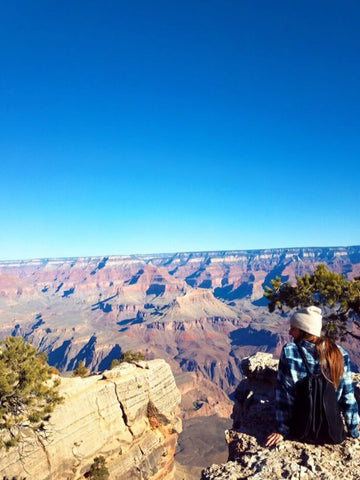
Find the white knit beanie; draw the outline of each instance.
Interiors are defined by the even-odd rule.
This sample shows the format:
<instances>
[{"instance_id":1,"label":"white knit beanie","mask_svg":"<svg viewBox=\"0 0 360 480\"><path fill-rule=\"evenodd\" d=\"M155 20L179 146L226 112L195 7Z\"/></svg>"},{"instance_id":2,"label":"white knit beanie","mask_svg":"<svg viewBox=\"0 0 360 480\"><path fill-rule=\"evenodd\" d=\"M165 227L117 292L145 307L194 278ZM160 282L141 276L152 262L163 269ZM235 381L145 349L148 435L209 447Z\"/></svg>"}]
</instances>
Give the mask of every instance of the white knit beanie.
<instances>
[{"instance_id":1,"label":"white knit beanie","mask_svg":"<svg viewBox=\"0 0 360 480\"><path fill-rule=\"evenodd\" d=\"M298 310L294 313L290 319L290 325L294 326L303 331L316 336L320 337L322 328L322 313L321 309L315 306L310 306Z\"/></svg>"}]
</instances>

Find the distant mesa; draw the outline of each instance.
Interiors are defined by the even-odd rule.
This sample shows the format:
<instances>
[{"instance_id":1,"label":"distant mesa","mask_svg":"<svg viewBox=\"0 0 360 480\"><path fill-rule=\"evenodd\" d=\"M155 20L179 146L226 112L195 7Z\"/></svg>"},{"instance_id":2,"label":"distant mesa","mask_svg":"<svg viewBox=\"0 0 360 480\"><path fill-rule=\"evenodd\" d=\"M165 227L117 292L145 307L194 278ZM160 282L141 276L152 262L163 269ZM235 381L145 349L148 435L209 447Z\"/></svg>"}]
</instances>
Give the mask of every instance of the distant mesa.
<instances>
[{"instance_id":1,"label":"distant mesa","mask_svg":"<svg viewBox=\"0 0 360 480\"><path fill-rule=\"evenodd\" d=\"M202 318L211 317L236 318L237 314L232 309L222 302L214 297L212 291L204 289L192 289L187 291L185 295L177 297L164 311L165 317L180 318Z\"/></svg>"}]
</instances>

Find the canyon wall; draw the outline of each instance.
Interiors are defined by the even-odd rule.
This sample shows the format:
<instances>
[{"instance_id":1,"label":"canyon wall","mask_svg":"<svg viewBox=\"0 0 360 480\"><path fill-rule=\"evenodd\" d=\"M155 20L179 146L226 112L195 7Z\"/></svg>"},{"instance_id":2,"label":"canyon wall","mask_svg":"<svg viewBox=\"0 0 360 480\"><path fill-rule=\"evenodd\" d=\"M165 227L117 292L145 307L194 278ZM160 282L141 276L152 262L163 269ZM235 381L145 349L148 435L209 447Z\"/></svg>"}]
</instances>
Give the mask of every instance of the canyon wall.
<instances>
[{"instance_id":1,"label":"canyon wall","mask_svg":"<svg viewBox=\"0 0 360 480\"><path fill-rule=\"evenodd\" d=\"M64 400L55 410L43 436L30 436L16 448L0 451L0 477L6 476L10 478L16 476L30 480L81 480L88 471L95 457L101 455L105 457L111 480L132 480L145 478L149 480L172 479L174 474L174 454L178 434L181 430L181 421L179 415L180 394L169 366L162 359L134 364L124 363L110 371L84 378L62 378L60 389Z\"/></svg>"},{"instance_id":2,"label":"canyon wall","mask_svg":"<svg viewBox=\"0 0 360 480\"><path fill-rule=\"evenodd\" d=\"M259 350L278 354L287 334L287 319L278 313L270 314L262 297L263 289L276 274L284 280L294 281L296 276L312 271L319 263L323 263L331 270L342 273L351 278L360 275L360 247L278 249L251 251L205 252L150 255L98 257L63 259L42 259L27 261L0 262L0 338L10 335L20 335L48 354L49 363L62 371L73 370L80 359L94 372L109 368L110 362L126 350L142 350L148 359L165 358L175 373L190 371L197 373L214 382L228 394L232 392L242 377L239 360ZM360 356L355 344L346 345L355 363L360 366Z\"/></svg>"},{"instance_id":3,"label":"canyon wall","mask_svg":"<svg viewBox=\"0 0 360 480\"><path fill-rule=\"evenodd\" d=\"M295 276L312 272L320 262L331 270L353 278L360 275L360 246L347 247L274 249L250 251L229 251L55 259L38 259L26 261L0 262L0 338L10 335L21 335L39 349L47 353L49 362L63 374L74 369L78 361L84 361L86 366L94 373L108 369L112 360L120 357L125 350L143 351L147 360L163 357L170 366L183 392L182 417L188 432L184 432L180 441L184 448L179 456L183 467L191 463L197 469L209 464L215 456L200 457L207 454L205 445L195 453L208 429L208 417L216 415L217 422L211 433L213 440L219 429L223 430L231 408L230 397L243 377L240 364L241 359L257 352L266 352L278 357L282 344L287 341L288 317L277 312L270 314L262 296L264 287L277 275L283 280L295 281ZM360 353L357 339L348 339L345 345L356 367L360 368ZM223 440L219 438L217 454L221 449Z\"/></svg>"}]
</instances>

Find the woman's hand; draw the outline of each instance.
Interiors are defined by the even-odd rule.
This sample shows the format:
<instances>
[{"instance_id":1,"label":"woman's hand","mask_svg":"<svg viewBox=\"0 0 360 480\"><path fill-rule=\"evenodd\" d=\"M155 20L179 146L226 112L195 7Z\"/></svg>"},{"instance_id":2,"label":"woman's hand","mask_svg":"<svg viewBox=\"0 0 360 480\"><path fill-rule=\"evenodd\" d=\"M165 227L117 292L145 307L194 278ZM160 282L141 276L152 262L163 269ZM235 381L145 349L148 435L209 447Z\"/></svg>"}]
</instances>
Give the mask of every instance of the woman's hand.
<instances>
[{"instance_id":1,"label":"woman's hand","mask_svg":"<svg viewBox=\"0 0 360 480\"><path fill-rule=\"evenodd\" d=\"M283 440L284 437L280 433L274 432L267 437L265 444L266 447L270 447L274 446L278 443Z\"/></svg>"}]
</instances>

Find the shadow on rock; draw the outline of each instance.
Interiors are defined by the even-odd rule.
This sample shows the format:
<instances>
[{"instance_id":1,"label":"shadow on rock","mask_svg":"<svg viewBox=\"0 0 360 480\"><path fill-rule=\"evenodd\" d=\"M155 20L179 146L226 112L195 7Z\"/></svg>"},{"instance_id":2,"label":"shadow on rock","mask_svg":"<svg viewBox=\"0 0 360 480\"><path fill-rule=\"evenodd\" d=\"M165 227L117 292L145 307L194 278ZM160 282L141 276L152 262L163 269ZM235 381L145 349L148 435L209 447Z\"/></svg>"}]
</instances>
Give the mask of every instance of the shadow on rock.
<instances>
[{"instance_id":1,"label":"shadow on rock","mask_svg":"<svg viewBox=\"0 0 360 480\"><path fill-rule=\"evenodd\" d=\"M233 395L235 401L232 414L233 424L233 430L238 433L244 433L252 437L258 443L263 444L266 437L275 428L274 421L274 409L275 391L278 363L271 354L259 352L258 353L242 360L241 365L242 371L246 378L239 383ZM229 446L229 458L232 459L231 448L231 441L232 431L228 431L226 435Z\"/></svg>"}]
</instances>

